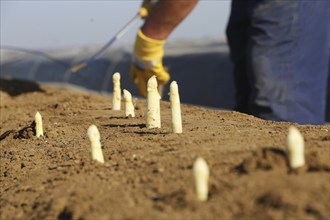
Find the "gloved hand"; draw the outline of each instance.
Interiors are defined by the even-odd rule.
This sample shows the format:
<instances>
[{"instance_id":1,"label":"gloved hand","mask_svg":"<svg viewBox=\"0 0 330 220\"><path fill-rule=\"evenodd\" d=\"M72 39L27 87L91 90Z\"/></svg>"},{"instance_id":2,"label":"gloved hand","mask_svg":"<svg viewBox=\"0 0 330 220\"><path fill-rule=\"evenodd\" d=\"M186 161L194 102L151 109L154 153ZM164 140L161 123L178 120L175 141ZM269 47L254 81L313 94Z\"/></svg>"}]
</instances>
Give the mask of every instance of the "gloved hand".
<instances>
[{"instance_id":1,"label":"gloved hand","mask_svg":"<svg viewBox=\"0 0 330 220\"><path fill-rule=\"evenodd\" d=\"M170 77L169 73L164 69L162 62L164 51L163 47L166 41L164 40L158 40L152 39L144 35L141 30L139 30L136 38L133 55L131 67L131 74L133 81L137 86L141 95L146 96L147 94L147 84L148 80L151 76L156 75L158 84L158 89L161 96L162 94L162 89L165 84L169 81Z\"/></svg>"},{"instance_id":2,"label":"gloved hand","mask_svg":"<svg viewBox=\"0 0 330 220\"><path fill-rule=\"evenodd\" d=\"M144 0L140 8L138 13L142 19L144 19L149 16L150 12L151 12L152 8L155 4L158 1L156 0Z\"/></svg>"}]
</instances>

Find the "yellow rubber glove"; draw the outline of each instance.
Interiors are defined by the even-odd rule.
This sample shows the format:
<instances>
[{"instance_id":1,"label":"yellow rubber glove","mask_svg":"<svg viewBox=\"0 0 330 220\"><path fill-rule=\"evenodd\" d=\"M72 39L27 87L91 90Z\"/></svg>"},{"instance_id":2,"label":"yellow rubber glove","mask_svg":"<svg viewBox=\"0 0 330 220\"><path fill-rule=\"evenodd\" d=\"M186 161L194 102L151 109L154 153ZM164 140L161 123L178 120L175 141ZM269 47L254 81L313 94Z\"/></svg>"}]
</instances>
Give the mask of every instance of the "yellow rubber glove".
<instances>
[{"instance_id":1,"label":"yellow rubber glove","mask_svg":"<svg viewBox=\"0 0 330 220\"><path fill-rule=\"evenodd\" d=\"M169 81L170 77L169 73L164 69L162 62L164 51L163 47L166 42L165 40L158 40L152 39L144 35L141 30L139 30L136 38L131 68L131 74L133 81L137 86L141 95L146 96L147 94L147 81L151 76L156 75L159 89L160 95L162 95L162 89L165 84Z\"/></svg>"}]
</instances>

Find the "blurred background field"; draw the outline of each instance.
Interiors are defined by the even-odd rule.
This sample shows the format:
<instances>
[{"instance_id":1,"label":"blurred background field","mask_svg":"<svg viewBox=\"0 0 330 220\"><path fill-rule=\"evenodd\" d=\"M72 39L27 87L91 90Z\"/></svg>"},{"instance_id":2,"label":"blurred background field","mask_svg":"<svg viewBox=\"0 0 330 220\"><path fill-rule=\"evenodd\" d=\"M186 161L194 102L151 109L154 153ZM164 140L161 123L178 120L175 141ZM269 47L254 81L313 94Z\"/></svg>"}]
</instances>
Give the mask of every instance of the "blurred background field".
<instances>
[{"instance_id":1,"label":"blurred background field","mask_svg":"<svg viewBox=\"0 0 330 220\"><path fill-rule=\"evenodd\" d=\"M91 55L97 49L91 47L71 49L47 52L50 57L56 57L56 60L50 59L42 55L22 52L3 50L3 57L6 57L1 64L1 76L9 76L20 79L57 84L63 84L67 86L73 85L100 92L107 94L112 92L113 88L112 81L112 76L114 72L121 72L121 85L123 89L128 89L134 96L138 95L138 91L130 78L129 70L131 57L131 46L122 46L118 48L113 48L100 59L93 62L86 68L76 73L71 73L68 70L72 64L78 63ZM222 108L231 109L234 104L234 90L231 73L232 67L228 57L228 49L225 43L217 41L205 44L194 41L195 42L170 43L168 46L168 52L163 63L168 67L171 74L171 79L178 82L180 90L181 100L186 103ZM163 99L167 100L168 84Z\"/></svg>"},{"instance_id":2,"label":"blurred background field","mask_svg":"<svg viewBox=\"0 0 330 220\"><path fill-rule=\"evenodd\" d=\"M67 70L70 66L83 61L94 53L123 27L137 12L142 1L18 1L1 1L1 75L41 82L46 82L80 86L92 90L107 93L112 91L112 74L117 71L122 74L122 87L131 90L135 96L139 94L130 79L129 70L132 48L137 30L143 22L142 20L137 24L125 35L108 49L106 54L86 68L75 74L69 74ZM201 1L190 15L171 35L166 46L166 56L164 62L172 75L172 79L179 82L182 102L224 108L232 108L234 104L234 93L231 74L231 66L228 56L228 49L224 38L225 29L229 14L230 0L224 1Z\"/></svg>"}]
</instances>

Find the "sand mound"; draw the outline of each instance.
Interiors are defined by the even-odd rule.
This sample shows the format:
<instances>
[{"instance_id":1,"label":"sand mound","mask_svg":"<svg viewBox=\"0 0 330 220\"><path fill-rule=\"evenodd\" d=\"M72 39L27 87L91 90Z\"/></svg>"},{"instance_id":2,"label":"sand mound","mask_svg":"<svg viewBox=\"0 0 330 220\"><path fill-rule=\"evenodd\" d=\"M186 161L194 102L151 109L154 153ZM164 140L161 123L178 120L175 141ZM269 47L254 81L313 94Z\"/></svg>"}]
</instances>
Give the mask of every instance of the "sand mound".
<instances>
[{"instance_id":1,"label":"sand mound","mask_svg":"<svg viewBox=\"0 0 330 220\"><path fill-rule=\"evenodd\" d=\"M124 118L124 111L111 111L111 97L79 92L17 81L1 79L1 87L0 162L0 195L1 219L139 219L143 218L156 219L204 219L208 218L261 219L326 219L330 217L329 186L330 170L330 126L300 126L295 124L304 136L307 167L303 172L295 173L289 172L285 155L285 141L287 130L291 123L277 123L230 111L211 110L189 105L182 105L183 121L183 134L171 134L169 102L161 102L162 128L149 130L145 126L146 100L142 99L137 100L136 118ZM193 161L199 156L203 157L210 167L209 200L204 203L196 201L192 172ZM104 165L91 161L88 140L86 133L90 124L94 124L99 128L105 161ZM37 110L42 116L46 136L36 139L31 123Z\"/></svg>"}]
</instances>

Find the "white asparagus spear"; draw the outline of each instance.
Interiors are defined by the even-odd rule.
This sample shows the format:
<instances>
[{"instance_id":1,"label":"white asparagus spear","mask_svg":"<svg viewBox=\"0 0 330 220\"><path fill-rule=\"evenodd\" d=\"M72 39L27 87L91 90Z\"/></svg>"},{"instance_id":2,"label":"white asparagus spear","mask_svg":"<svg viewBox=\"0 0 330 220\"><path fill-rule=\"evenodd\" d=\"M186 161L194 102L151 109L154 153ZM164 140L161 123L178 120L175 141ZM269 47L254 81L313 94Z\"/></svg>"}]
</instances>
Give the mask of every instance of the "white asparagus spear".
<instances>
[{"instance_id":1,"label":"white asparagus spear","mask_svg":"<svg viewBox=\"0 0 330 220\"><path fill-rule=\"evenodd\" d=\"M304 166L305 165L304 146L304 139L303 137L297 128L293 126L290 126L288 131L287 140L287 151L289 163L291 168L293 169Z\"/></svg>"},{"instance_id":2,"label":"white asparagus spear","mask_svg":"<svg viewBox=\"0 0 330 220\"><path fill-rule=\"evenodd\" d=\"M135 117L134 106L132 100L132 96L130 92L124 89L123 92L123 94L125 102L125 114L127 118L130 114L132 116L130 117Z\"/></svg>"},{"instance_id":3,"label":"white asparagus spear","mask_svg":"<svg viewBox=\"0 0 330 220\"><path fill-rule=\"evenodd\" d=\"M161 96L160 96L157 88L158 84L157 83L156 76L152 76L148 81L147 88L147 100L148 104L147 119L147 128L161 128L160 109L160 102Z\"/></svg>"},{"instance_id":4,"label":"white asparagus spear","mask_svg":"<svg viewBox=\"0 0 330 220\"><path fill-rule=\"evenodd\" d=\"M171 110L172 120L172 124L173 132L176 133L182 133L182 120L181 115L180 100L177 82L175 81L173 81L170 85L170 94L169 92L170 98Z\"/></svg>"},{"instance_id":5,"label":"white asparagus spear","mask_svg":"<svg viewBox=\"0 0 330 220\"><path fill-rule=\"evenodd\" d=\"M209 174L209 170L208 166L206 162L203 158L199 157L198 157L194 163L193 168L193 174L195 181L195 188L197 196L197 199L200 201L206 201L208 197L208 184Z\"/></svg>"},{"instance_id":6,"label":"white asparagus spear","mask_svg":"<svg viewBox=\"0 0 330 220\"><path fill-rule=\"evenodd\" d=\"M42 118L39 112L38 111L35 115L35 120L36 128L35 126L36 131L36 135L39 139L40 136L43 136L43 127Z\"/></svg>"},{"instance_id":7,"label":"white asparagus spear","mask_svg":"<svg viewBox=\"0 0 330 220\"><path fill-rule=\"evenodd\" d=\"M113 92L112 109L115 110L120 110L121 108L121 94L120 81L120 77L121 79L120 73L116 72L115 74L114 72L112 79L113 77Z\"/></svg>"},{"instance_id":8,"label":"white asparagus spear","mask_svg":"<svg viewBox=\"0 0 330 220\"><path fill-rule=\"evenodd\" d=\"M104 163L104 159L101 146L100 139L100 134L96 126L95 125L91 125L88 129L87 131L87 135L91 143L91 149L92 159L97 161L101 163Z\"/></svg>"}]
</instances>

